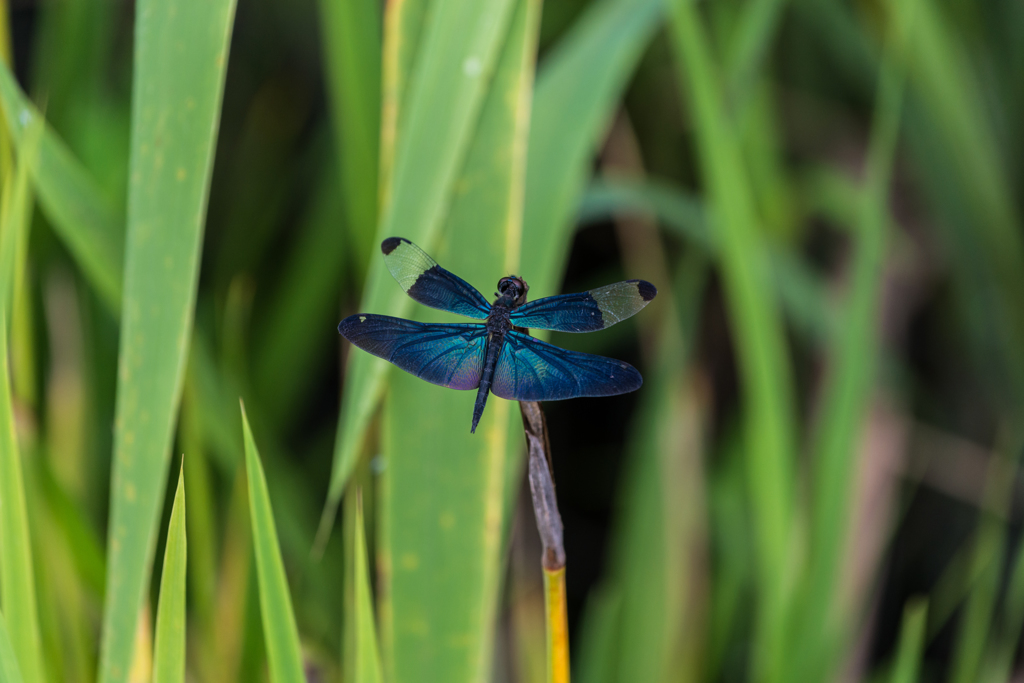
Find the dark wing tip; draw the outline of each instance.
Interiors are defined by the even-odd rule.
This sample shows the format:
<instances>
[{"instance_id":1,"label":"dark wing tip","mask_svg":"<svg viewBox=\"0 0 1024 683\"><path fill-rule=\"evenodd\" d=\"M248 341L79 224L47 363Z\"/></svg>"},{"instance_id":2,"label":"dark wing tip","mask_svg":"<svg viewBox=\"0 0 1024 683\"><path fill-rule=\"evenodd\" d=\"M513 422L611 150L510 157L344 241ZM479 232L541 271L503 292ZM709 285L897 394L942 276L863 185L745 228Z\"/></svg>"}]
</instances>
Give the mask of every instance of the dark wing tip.
<instances>
[{"instance_id":1,"label":"dark wing tip","mask_svg":"<svg viewBox=\"0 0 1024 683\"><path fill-rule=\"evenodd\" d=\"M654 299L657 293L655 286L649 282L642 280L637 280L637 285L638 291L642 299L646 302L648 302Z\"/></svg>"},{"instance_id":2,"label":"dark wing tip","mask_svg":"<svg viewBox=\"0 0 1024 683\"><path fill-rule=\"evenodd\" d=\"M625 362L621 362L623 373L622 380L622 391L619 393L629 393L640 389L643 384L643 378L639 371L631 365Z\"/></svg>"},{"instance_id":3,"label":"dark wing tip","mask_svg":"<svg viewBox=\"0 0 1024 683\"><path fill-rule=\"evenodd\" d=\"M396 237L388 237L381 244L381 249L384 255L388 255L392 252L403 242L408 242L404 238Z\"/></svg>"},{"instance_id":4,"label":"dark wing tip","mask_svg":"<svg viewBox=\"0 0 1024 683\"><path fill-rule=\"evenodd\" d=\"M366 318L358 314L347 317L338 324L338 330L340 334L350 341L351 341L351 333L355 325L357 325L360 317Z\"/></svg>"}]
</instances>

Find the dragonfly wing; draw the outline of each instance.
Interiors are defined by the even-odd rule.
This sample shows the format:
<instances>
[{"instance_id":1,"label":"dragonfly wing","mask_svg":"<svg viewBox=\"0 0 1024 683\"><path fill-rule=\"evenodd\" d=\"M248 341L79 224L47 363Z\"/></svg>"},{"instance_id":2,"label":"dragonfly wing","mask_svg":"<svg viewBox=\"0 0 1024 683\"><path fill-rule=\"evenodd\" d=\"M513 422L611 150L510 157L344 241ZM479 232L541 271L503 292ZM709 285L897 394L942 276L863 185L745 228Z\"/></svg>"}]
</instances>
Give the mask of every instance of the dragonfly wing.
<instances>
[{"instance_id":1,"label":"dragonfly wing","mask_svg":"<svg viewBox=\"0 0 1024 683\"><path fill-rule=\"evenodd\" d=\"M657 294L656 288L650 283L643 280L629 280L591 290L586 292L548 297L529 302L513 311L510 317L514 324L521 327L569 332L589 332L604 329L635 314L647 305Z\"/></svg>"},{"instance_id":2,"label":"dragonfly wing","mask_svg":"<svg viewBox=\"0 0 1024 683\"><path fill-rule=\"evenodd\" d=\"M608 396L636 391L642 384L642 377L636 369L627 363L610 358L566 350L515 331L511 331L505 334L504 344L497 363L491 389L495 395L506 399L537 401L557 400L588 396Z\"/></svg>"},{"instance_id":3,"label":"dragonfly wing","mask_svg":"<svg viewBox=\"0 0 1024 683\"><path fill-rule=\"evenodd\" d=\"M381 247L386 265L391 273L411 298L427 306L477 319L487 318L491 307L487 300L473 287L457 276L441 267L428 255L417 246L404 238L392 237L382 241Z\"/></svg>"},{"instance_id":4,"label":"dragonfly wing","mask_svg":"<svg viewBox=\"0 0 1024 683\"><path fill-rule=\"evenodd\" d=\"M427 324L382 315L356 314L348 317L339 324L339 332L355 346L385 360L418 377L434 384L460 390L476 389L479 385L484 362L487 331L483 324Z\"/></svg>"}]
</instances>

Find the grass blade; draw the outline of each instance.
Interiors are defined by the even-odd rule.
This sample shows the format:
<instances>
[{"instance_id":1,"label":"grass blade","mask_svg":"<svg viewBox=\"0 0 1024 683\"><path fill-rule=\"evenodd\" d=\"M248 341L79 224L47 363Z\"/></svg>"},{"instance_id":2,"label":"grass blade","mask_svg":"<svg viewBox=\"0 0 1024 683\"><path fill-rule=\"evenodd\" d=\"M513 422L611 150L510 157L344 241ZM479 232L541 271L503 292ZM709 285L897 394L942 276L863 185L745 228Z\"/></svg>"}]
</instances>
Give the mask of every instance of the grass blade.
<instances>
[{"instance_id":1,"label":"grass blade","mask_svg":"<svg viewBox=\"0 0 1024 683\"><path fill-rule=\"evenodd\" d=\"M848 535L851 489L849 483L854 475L856 446L863 427L877 376L880 348L881 298L889 234L888 227L888 202L904 89L903 51L910 25L913 0L898 2L890 27L889 43L880 75L872 136L868 152L866 186L858 228L853 235L854 245L851 280L845 317L831 344L832 370L824 390L816 453L811 530L811 561L805 597L811 615L806 626L808 640L837 637L834 628L852 628L850 606L838 604L836 587ZM828 677L830 672L813 672L812 678Z\"/></svg>"},{"instance_id":2,"label":"grass blade","mask_svg":"<svg viewBox=\"0 0 1024 683\"><path fill-rule=\"evenodd\" d=\"M335 136L339 149L341 183L352 263L361 264L375 252L372 244L377 223L378 180L381 98L381 4L375 0L336 1L320 0L320 10L322 15L328 79L328 92L331 97Z\"/></svg>"},{"instance_id":3,"label":"grass blade","mask_svg":"<svg viewBox=\"0 0 1024 683\"><path fill-rule=\"evenodd\" d=\"M37 407L37 368L33 335L31 291L27 285L29 235L32 221L33 196L29 184L29 159L38 154L41 128L37 119L27 127L22 151L15 167L9 159L6 165L10 171L4 179L3 195L0 201L0 310L9 311L11 360L12 365L11 394L31 408Z\"/></svg>"},{"instance_id":4,"label":"grass blade","mask_svg":"<svg viewBox=\"0 0 1024 683\"><path fill-rule=\"evenodd\" d=\"M663 16L663 0L602 0L591 6L543 63L537 78L530 132L523 229L522 262L530 264L530 272L524 274L534 291L551 294L556 292L573 229L572 217L591 171L592 156L603 135L628 78Z\"/></svg>"},{"instance_id":5,"label":"grass blade","mask_svg":"<svg viewBox=\"0 0 1024 683\"><path fill-rule=\"evenodd\" d=\"M215 680L216 660L224 657L217 647L218 635L213 618L219 596L217 591L218 529L207 448L201 428L200 410L195 367L190 363L183 392L178 437L179 450L188 455L190 473L182 495L189 503L185 532L188 541L187 562L187 581L193 607L190 615L195 651L192 657L199 680L206 681Z\"/></svg>"},{"instance_id":6,"label":"grass blade","mask_svg":"<svg viewBox=\"0 0 1024 683\"><path fill-rule=\"evenodd\" d=\"M702 174L717 220L722 248L719 260L736 347L746 414L746 458L754 521L757 531L758 576L761 582L754 666L758 680L783 681L785 661L784 641L787 607L787 575L790 571L793 515L793 460L796 445L792 382L781 318L769 283L770 273L751 190L736 135L726 113L711 56L709 42L695 4L689 0L673 0L671 33L679 71L693 113Z\"/></svg>"},{"instance_id":7,"label":"grass blade","mask_svg":"<svg viewBox=\"0 0 1024 683\"><path fill-rule=\"evenodd\" d=\"M935 171L925 168L925 174L947 172L948 176L935 175L947 182L933 183L936 204L950 201L940 195L947 192L962 201L967 211L958 216L953 211L948 249L963 256L953 261L969 292L971 310L966 311L980 362L988 366L1000 387L1006 391L1016 411L1024 398L1024 357L1018 352L1024 342L1024 246L1021 236L1021 220L1005 164L997 129L985 105L984 80L973 72L971 62L943 6L923 1L918 8L913 39L909 51L909 75L922 101L917 111L936 129L934 136L918 137L922 166L935 163L935 153L940 149L942 168ZM912 124L911 130L925 127Z\"/></svg>"},{"instance_id":8,"label":"grass blade","mask_svg":"<svg viewBox=\"0 0 1024 683\"><path fill-rule=\"evenodd\" d=\"M601 179L589 184L580 204L579 222L590 222L631 215L649 213L657 216L663 227L685 241L696 245L717 257L721 249L720 238L706 213L702 202L669 183L649 179L642 181ZM797 255L783 249L772 249L772 271L779 299L794 324L814 341L829 340L829 334L834 327L834 312L820 277Z\"/></svg>"},{"instance_id":9,"label":"grass blade","mask_svg":"<svg viewBox=\"0 0 1024 683\"><path fill-rule=\"evenodd\" d=\"M0 202L0 308L11 312L15 304L15 292L23 277L25 252L27 247L29 225L31 216L31 196L28 185L28 165L23 161L19 161L13 174L4 179L2 198Z\"/></svg>"},{"instance_id":10,"label":"grass blade","mask_svg":"<svg viewBox=\"0 0 1024 683\"><path fill-rule=\"evenodd\" d=\"M771 41L777 31L787 0L756 0L746 4L734 30L728 57L728 76L727 93L735 108L740 114L736 117L741 119L747 104L757 90L757 79L758 71L771 46Z\"/></svg>"},{"instance_id":11,"label":"grass blade","mask_svg":"<svg viewBox=\"0 0 1024 683\"><path fill-rule=\"evenodd\" d=\"M185 492L183 464L182 464L169 522L163 568L161 578L155 630L153 662L153 683L183 683L185 679L185 601L187 557Z\"/></svg>"},{"instance_id":12,"label":"grass blade","mask_svg":"<svg viewBox=\"0 0 1024 683\"><path fill-rule=\"evenodd\" d=\"M305 677L300 643L275 525L265 477L246 414L242 405L242 416L246 466L249 488L249 502L264 636L269 664L271 683L305 683Z\"/></svg>"},{"instance_id":13,"label":"grass blade","mask_svg":"<svg viewBox=\"0 0 1024 683\"><path fill-rule=\"evenodd\" d=\"M405 237L429 252L436 252L444 214L452 197L456 177L463 164L484 99L506 33L514 2L509 0L436 0L427 19L417 58L417 66L402 113L402 132L397 141L389 200L384 209L377 239L397 235ZM321 542L364 440L371 416L376 409L384 386L386 363L367 354L352 354L349 360L327 506L320 536ZM397 287L379 257L372 258L361 309L400 317L411 310L412 301Z\"/></svg>"},{"instance_id":14,"label":"grass blade","mask_svg":"<svg viewBox=\"0 0 1024 683\"><path fill-rule=\"evenodd\" d=\"M699 452L698 439L692 435L699 433L696 403L685 384L687 378L680 367L684 358L669 359L672 352L666 347L652 381L644 407L639 411L643 418L630 449L630 462L614 558L614 571L621 594L615 674L612 680L623 681L672 681L671 671L679 670L686 653L701 646L683 641L684 628L696 617L696 601L685 588L693 584L693 570L686 560L695 546L699 514L696 504L684 501L700 501L700 491L689 482L699 481L699 472L695 473L692 453Z\"/></svg>"},{"instance_id":15,"label":"grass blade","mask_svg":"<svg viewBox=\"0 0 1024 683\"><path fill-rule=\"evenodd\" d=\"M344 680L356 683L382 683L382 674L369 573L362 500L360 491L345 498L345 517L348 528L346 535L351 544L347 549L347 563L345 594L345 625L342 663L345 668Z\"/></svg>"},{"instance_id":16,"label":"grass blade","mask_svg":"<svg viewBox=\"0 0 1024 683\"><path fill-rule=\"evenodd\" d=\"M8 67L0 62L0 98L10 135L19 153L23 153L31 142L28 130L38 124L42 127L36 153L25 155L40 204L57 232L92 285L111 309L116 311L120 308L124 242L124 220L106 201L91 175L75 158L53 129L44 123L42 116L21 90Z\"/></svg>"},{"instance_id":17,"label":"grass blade","mask_svg":"<svg viewBox=\"0 0 1024 683\"><path fill-rule=\"evenodd\" d=\"M718 243L714 232L708 224L704 203L695 197L666 182L653 179L634 180L624 179L597 179L588 186L580 202L578 220L583 223L599 221L624 215L645 214L655 214L661 223L684 239L692 242L709 251L718 249Z\"/></svg>"},{"instance_id":18,"label":"grass blade","mask_svg":"<svg viewBox=\"0 0 1024 683\"><path fill-rule=\"evenodd\" d=\"M224 0L168 6L153 0L143 0L136 7L133 107L124 296L121 327L108 550L108 570L101 651L100 680L104 683L124 682L130 666L136 619L148 583L169 459L169 452L191 333L203 227L235 2Z\"/></svg>"},{"instance_id":19,"label":"grass blade","mask_svg":"<svg viewBox=\"0 0 1024 683\"><path fill-rule=\"evenodd\" d=\"M914 683L918 680L920 667L925 643L925 634L927 622L927 602L921 598L908 603L904 611L902 624L895 665L892 672L891 683Z\"/></svg>"},{"instance_id":20,"label":"grass blade","mask_svg":"<svg viewBox=\"0 0 1024 683\"><path fill-rule=\"evenodd\" d=\"M35 583L24 483L12 405L8 359L6 313L0 307L0 417L0 501L0 540L4 546L0 558L0 595L3 599L2 610L7 619L18 626L13 632L12 645L27 683L43 683L46 679L42 656Z\"/></svg>"},{"instance_id":21,"label":"grass blade","mask_svg":"<svg viewBox=\"0 0 1024 683\"><path fill-rule=\"evenodd\" d=\"M999 604L1003 569L1006 563L1008 534L1006 521L1009 513L1018 468L1017 462L1004 457L1004 453L1020 453L1019 442L1015 437L1013 447L1005 443L1000 446L989 460L983 510L971 550L969 571L964 586L968 593L956 643L954 647L950 679L954 683L968 683L986 678L987 669L993 663L998 644L993 637L993 617Z\"/></svg>"},{"instance_id":22,"label":"grass blade","mask_svg":"<svg viewBox=\"0 0 1024 683\"><path fill-rule=\"evenodd\" d=\"M303 408L302 400L317 375L317 366L334 349L335 339L324 328L324 321L336 316L339 285L345 279L346 249L338 247L338 218L345 204L337 191L337 173L323 173L319 180L308 214L301 222L296 246L286 261L280 283L267 305L266 321L253 336L254 367L251 380L261 399L260 405L264 413L278 425L290 425L295 414Z\"/></svg>"},{"instance_id":23,"label":"grass blade","mask_svg":"<svg viewBox=\"0 0 1024 683\"><path fill-rule=\"evenodd\" d=\"M0 613L0 680L4 683L23 683L23 680L13 646L6 625L6 621L3 615Z\"/></svg>"}]
</instances>

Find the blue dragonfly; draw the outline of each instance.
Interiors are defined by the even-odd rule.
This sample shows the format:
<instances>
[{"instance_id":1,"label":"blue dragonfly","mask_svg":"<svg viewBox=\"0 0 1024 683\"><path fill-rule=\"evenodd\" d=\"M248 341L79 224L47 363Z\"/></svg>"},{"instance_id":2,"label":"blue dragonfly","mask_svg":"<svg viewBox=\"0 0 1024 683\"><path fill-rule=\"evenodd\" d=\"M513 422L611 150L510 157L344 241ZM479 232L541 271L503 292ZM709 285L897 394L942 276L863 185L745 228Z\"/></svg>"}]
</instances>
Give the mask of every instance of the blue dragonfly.
<instances>
[{"instance_id":1,"label":"blue dragonfly","mask_svg":"<svg viewBox=\"0 0 1024 683\"><path fill-rule=\"evenodd\" d=\"M473 286L441 267L416 245L402 237L385 238L381 246L387 268L410 297L424 305L483 321L469 324L433 324L380 315L358 314L345 318L337 329L352 344L430 383L458 390L478 390L470 432L475 432L490 392L508 400L547 401L589 396L608 396L636 391L642 384L642 376L633 366L619 360L562 349L529 336L528 328L569 332L589 332L604 329L637 313L657 295L656 287L643 280L628 280L581 293L553 296L527 302L528 284L518 275L500 278L495 302L491 305Z\"/></svg>"}]
</instances>

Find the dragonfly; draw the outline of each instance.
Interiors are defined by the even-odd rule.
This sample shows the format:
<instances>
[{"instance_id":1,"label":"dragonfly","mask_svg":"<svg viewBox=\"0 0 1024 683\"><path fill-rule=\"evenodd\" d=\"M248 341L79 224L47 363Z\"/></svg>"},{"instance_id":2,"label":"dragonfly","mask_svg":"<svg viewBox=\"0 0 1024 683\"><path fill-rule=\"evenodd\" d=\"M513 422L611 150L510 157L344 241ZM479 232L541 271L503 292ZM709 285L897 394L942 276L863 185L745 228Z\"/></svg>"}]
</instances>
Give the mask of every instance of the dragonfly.
<instances>
[{"instance_id":1,"label":"dragonfly","mask_svg":"<svg viewBox=\"0 0 1024 683\"><path fill-rule=\"evenodd\" d=\"M552 296L527 302L528 284L515 274L499 280L493 304L462 278L440 267L429 255L407 239L392 236L381 243L384 260L392 275L412 299L427 306L484 322L460 324L422 323L395 317L372 314L354 314L339 322L338 332L357 347L431 383L457 390L477 390L470 432L474 434L490 393L508 400L541 401L616 395L635 391L642 386L642 375L630 364L610 358L563 349L530 336L529 329L582 333L602 330L639 312L658 294L655 286L644 280L629 280L579 293Z\"/></svg>"}]
</instances>

